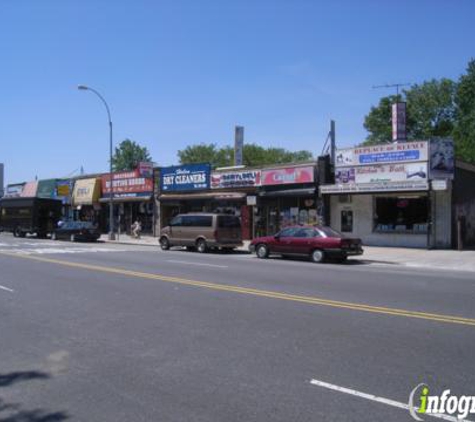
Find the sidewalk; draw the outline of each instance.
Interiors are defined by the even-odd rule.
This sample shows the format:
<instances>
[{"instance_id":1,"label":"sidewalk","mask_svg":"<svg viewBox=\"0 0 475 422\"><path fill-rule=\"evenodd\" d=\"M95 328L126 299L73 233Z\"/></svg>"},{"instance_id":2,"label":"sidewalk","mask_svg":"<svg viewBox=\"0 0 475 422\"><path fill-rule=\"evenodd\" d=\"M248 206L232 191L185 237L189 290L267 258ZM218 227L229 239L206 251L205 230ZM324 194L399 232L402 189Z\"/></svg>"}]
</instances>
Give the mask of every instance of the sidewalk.
<instances>
[{"instance_id":1,"label":"sidewalk","mask_svg":"<svg viewBox=\"0 0 475 422\"><path fill-rule=\"evenodd\" d=\"M365 246L363 255L358 257L350 258L352 260L359 260L362 264L375 265L392 265L406 267L414 267L460 271L470 271L475 272L475 251L435 250L404 248L381 247ZM104 242L111 243L132 245L151 246L159 250L158 238L150 236L143 236L139 239L135 239L123 233L119 240L109 241L106 235L102 235L100 240ZM245 241L243 246L237 250L248 251L249 241Z\"/></svg>"}]
</instances>

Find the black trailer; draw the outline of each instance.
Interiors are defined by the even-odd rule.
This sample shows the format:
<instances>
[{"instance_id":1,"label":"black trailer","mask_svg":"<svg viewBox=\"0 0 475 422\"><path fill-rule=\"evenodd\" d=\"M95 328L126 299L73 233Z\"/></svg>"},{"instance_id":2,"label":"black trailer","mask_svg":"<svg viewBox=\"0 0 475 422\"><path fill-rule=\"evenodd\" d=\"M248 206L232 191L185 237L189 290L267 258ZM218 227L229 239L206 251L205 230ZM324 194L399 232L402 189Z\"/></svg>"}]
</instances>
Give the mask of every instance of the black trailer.
<instances>
[{"instance_id":1,"label":"black trailer","mask_svg":"<svg viewBox=\"0 0 475 422\"><path fill-rule=\"evenodd\" d=\"M0 199L0 231L12 232L17 237L23 237L27 234L35 234L39 237L45 237L53 231L57 226L58 221L61 219L62 203L60 200L41 198L23 198L4 198Z\"/></svg>"}]
</instances>

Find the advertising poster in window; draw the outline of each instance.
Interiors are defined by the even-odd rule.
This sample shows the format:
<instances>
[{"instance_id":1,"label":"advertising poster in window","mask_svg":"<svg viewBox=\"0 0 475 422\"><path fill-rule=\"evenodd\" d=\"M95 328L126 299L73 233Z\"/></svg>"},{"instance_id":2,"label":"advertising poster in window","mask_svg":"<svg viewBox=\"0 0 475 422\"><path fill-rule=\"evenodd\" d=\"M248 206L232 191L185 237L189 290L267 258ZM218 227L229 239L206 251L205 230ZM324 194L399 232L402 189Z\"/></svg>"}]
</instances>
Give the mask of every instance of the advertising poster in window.
<instances>
[{"instance_id":1,"label":"advertising poster in window","mask_svg":"<svg viewBox=\"0 0 475 422\"><path fill-rule=\"evenodd\" d=\"M174 166L161 169L160 178L160 184L161 192L189 191L209 189L210 185L210 164L188 164L190 165Z\"/></svg>"},{"instance_id":2,"label":"advertising poster in window","mask_svg":"<svg viewBox=\"0 0 475 422\"><path fill-rule=\"evenodd\" d=\"M430 173L431 179L453 179L454 175L454 145L452 139L433 139L430 143Z\"/></svg>"}]
</instances>

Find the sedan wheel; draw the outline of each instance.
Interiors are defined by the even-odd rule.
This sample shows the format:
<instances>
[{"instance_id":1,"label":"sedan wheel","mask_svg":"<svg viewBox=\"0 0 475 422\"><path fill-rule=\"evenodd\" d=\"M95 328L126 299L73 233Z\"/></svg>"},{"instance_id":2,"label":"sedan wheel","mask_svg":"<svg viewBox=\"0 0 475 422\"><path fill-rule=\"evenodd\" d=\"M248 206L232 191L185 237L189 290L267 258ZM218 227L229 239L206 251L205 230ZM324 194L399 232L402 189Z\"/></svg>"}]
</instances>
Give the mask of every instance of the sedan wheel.
<instances>
[{"instance_id":1,"label":"sedan wheel","mask_svg":"<svg viewBox=\"0 0 475 422\"><path fill-rule=\"evenodd\" d=\"M51 240L55 241L57 240L57 236L56 232L53 232L51 235Z\"/></svg>"},{"instance_id":2,"label":"sedan wheel","mask_svg":"<svg viewBox=\"0 0 475 422\"><path fill-rule=\"evenodd\" d=\"M324 261L325 255L324 257L324 252L321 250L317 249L312 252L311 257L312 261L316 263L320 263Z\"/></svg>"},{"instance_id":3,"label":"sedan wheel","mask_svg":"<svg viewBox=\"0 0 475 422\"><path fill-rule=\"evenodd\" d=\"M76 240L76 236L73 234L71 234L70 238L71 242L75 242Z\"/></svg>"},{"instance_id":4,"label":"sedan wheel","mask_svg":"<svg viewBox=\"0 0 475 422\"><path fill-rule=\"evenodd\" d=\"M269 254L269 250L267 246L263 244L261 244L257 246L256 250L256 254L258 258L263 259L267 258Z\"/></svg>"}]
</instances>

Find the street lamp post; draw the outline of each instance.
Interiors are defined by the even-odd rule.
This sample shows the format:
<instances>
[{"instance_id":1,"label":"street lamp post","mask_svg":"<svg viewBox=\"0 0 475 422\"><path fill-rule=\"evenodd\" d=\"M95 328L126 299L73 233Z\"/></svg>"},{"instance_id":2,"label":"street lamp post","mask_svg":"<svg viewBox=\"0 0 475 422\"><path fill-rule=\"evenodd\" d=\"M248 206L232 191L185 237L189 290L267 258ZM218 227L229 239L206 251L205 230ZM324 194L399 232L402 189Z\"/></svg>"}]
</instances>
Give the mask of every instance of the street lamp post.
<instances>
[{"instance_id":1,"label":"street lamp post","mask_svg":"<svg viewBox=\"0 0 475 422\"><path fill-rule=\"evenodd\" d=\"M99 97L99 98L103 103L106 109L108 116L109 127L110 137L109 141L110 150L109 159L110 163L109 170L110 188L109 203L109 240L115 240L114 229L114 224L113 201L113 172L112 168L113 146L113 138L112 131L113 131L110 111L109 107L107 103L101 94L96 90L90 87L83 85L79 85L78 88L80 90L87 90L92 92Z\"/></svg>"}]
</instances>

